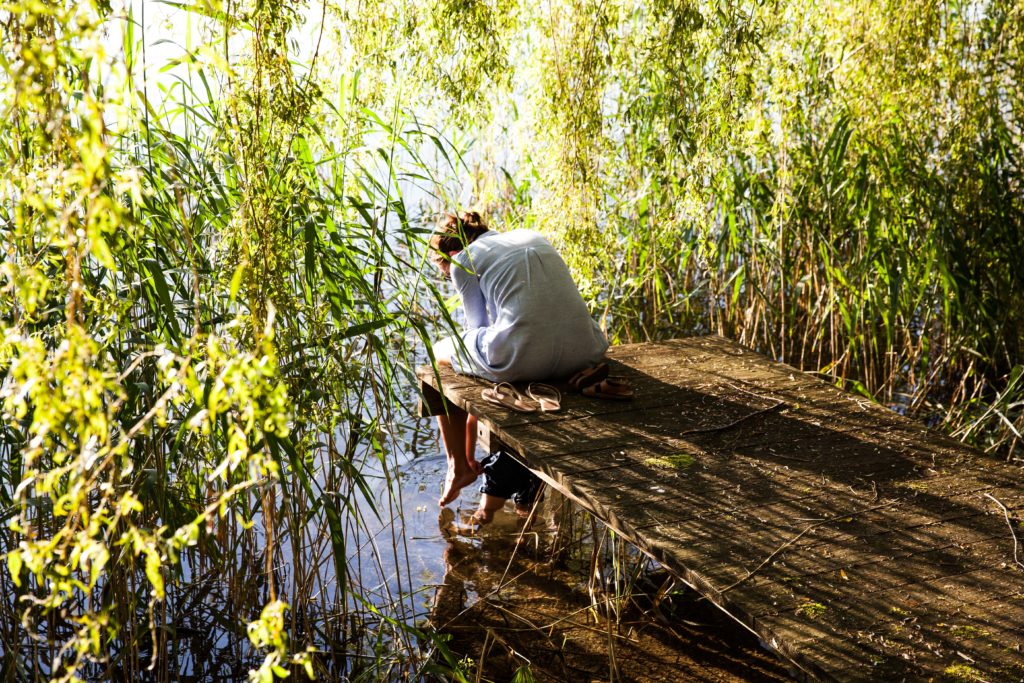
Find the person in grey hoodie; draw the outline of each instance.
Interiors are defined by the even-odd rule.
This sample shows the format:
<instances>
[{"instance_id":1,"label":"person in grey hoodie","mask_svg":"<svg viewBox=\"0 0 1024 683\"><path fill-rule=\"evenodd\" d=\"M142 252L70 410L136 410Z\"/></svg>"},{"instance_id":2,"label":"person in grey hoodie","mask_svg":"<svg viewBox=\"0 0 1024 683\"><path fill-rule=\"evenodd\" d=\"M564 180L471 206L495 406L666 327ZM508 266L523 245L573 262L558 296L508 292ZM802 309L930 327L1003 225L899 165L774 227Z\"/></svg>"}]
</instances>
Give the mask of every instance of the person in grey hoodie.
<instances>
[{"instance_id":1,"label":"person in grey hoodie","mask_svg":"<svg viewBox=\"0 0 1024 683\"><path fill-rule=\"evenodd\" d=\"M500 233L490 230L477 212L444 215L430 241L431 259L444 277L450 278L463 304L466 326L458 335L445 338L432 347L437 364L451 366L457 373L481 377L496 383L545 380L566 377L600 361L608 347L608 340L590 314L563 259L546 238L535 231L520 229ZM483 469L475 458L477 418L455 407L446 415L439 416L438 421L448 461L448 472L439 505L443 507L455 500L463 487L473 482Z\"/></svg>"}]
</instances>

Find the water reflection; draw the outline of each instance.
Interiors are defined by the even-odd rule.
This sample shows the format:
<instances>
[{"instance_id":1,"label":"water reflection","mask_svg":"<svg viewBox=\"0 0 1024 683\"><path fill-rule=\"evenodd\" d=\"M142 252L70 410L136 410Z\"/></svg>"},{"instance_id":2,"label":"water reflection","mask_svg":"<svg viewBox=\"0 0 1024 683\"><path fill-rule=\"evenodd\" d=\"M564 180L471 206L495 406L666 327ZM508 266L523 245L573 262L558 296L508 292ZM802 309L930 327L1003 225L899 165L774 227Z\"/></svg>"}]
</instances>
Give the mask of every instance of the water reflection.
<instances>
[{"instance_id":1,"label":"water reflection","mask_svg":"<svg viewBox=\"0 0 1024 683\"><path fill-rule=\"evenodd\" d=\"M604 530L550 491L529 528L515 515L510 502L494 523L475 532L451 533L460 521L452 514L443 515L438 522L447 543L443 551L444 575L434 594L427 626L451 636L450 647L463 664L468 679L511 680L524 668L537 680L606 680L779 681L789 679L785 668L757 645L757 640L687 589L665 590L674 584L636 551L613 540Z\"/></svg>"}]
</instances>

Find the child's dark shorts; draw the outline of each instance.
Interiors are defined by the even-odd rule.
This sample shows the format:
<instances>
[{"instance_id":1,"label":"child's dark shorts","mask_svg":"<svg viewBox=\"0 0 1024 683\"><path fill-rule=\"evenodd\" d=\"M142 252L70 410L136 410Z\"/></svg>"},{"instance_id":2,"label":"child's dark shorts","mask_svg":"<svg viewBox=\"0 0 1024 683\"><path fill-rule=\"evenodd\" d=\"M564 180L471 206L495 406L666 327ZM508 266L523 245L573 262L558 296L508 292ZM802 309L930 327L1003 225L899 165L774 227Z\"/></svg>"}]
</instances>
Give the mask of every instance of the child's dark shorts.
<instances>
[{"instance_id":1,"label":"child's dark shorts","mask_svg":"<svg viewBox=\"0 0 1024 683\"><path fill-rule=\"evenodd\" d=\"M505 499L512 498L517 506L521 508L527 508L532 505L540 488L541 482L538 477L508 454L500 450L483 457L480 462L483 467L484 482L480 489L481 493Z\"/></svg>"}]
</instances>

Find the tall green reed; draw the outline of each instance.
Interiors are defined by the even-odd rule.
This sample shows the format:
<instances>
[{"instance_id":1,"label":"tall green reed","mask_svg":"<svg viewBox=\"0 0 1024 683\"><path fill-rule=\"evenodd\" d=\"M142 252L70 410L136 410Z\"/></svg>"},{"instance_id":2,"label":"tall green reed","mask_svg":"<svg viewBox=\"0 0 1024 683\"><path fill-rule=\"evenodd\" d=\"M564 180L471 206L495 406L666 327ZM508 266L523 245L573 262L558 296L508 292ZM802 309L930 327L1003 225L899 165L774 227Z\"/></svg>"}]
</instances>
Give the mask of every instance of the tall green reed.
<instances>
[{"instance_id":1,"label":"tall green reed","mask_svg":"<svg viewBox=\"0 0 1024 683\"><path fill-rule=\"evenodd\" d=\"M310 9L299 3L192 7L193 39L170 88L152 81L153 65L130 15L115 17L105 3L5 7L3 59L3 261L0 306L3 411L0 478L2 588L14 601L0 606L4 680L100 675L170 679L181 666L266 677L278 667L378 675L420 665L396 595L371 608L347 539L368 543L361 515L401 514L400 499L368 504L367 462L391 478L402 383L433 323L413 289L441 298L419 275L422 234L400 188L419 183L441 205L459 196L447 177L471 173L444 135L404 111L433 97L495 153L473 164L474 202L512 224L539 227L556 236L612 336L623 341L708 331L723 333L914 415L938 415L949 431L1004 454L1020 452L1022 284L1016 263L1021 237L1021 7L1001 0L983 6L868 0L822 2L482 3L420 4L381 0L349 14L330 4L315 8L339 27L319 34L306 65L295 64L291 38ZM217 625L224 633L220 655L203 656L196 625ZM124 26L124 51L110 51L103 31ZM402 551L397 535L372 555ZM397 659L379 654L389 643L401 643ZM305 648L341 644L312 657ZM449 167L434 170L430 149ZM211 595L222 609L200 610Z\"/></svg>"},{"instance_id":2,"label":"tall green reed","mask_svg":"<svg viewBox=\"0 0 1024 683\"><path fill-rule=\"evenodd\" d=\"M531 27L549 39L531 44L528 64L543 64L548 79L522 84L525 114L536 136L526 143L530 163L516 177L534 176L533 220L555 232L614 337L624 341L706 332L722 333L907 413L944 423L944 429L1002 455L1017 454L1024 422L1018 377L1024 348L1020 269L1014 265L1024 236L1024 204L1021 199L1022 23L1017 2L895 4L882 0L766 3L625 3L577 12L536 13Z\"/></svg>"},{"instance_id":3,"label":"tall green reed","mask_svg":"<svg viewBox=\"0 0 1024 683\"><path fill-rule=\"evenodd\" d=\"M400 500L373 496L368 470L394 484L395 416L407 410L412 348L428 339L435 321L421 302L441 296L422 277L423 239L398 185L416 174L436 194L444 184L415 152L426 145L456 157L441 137L393 112L383 118L362 107L354 88L329 101L321 96L318 52L301 69L291 63L288 37L300 21L301 4L234 6L226 13L188 15L199 41L183 57L172 89L154 81L145 50L155 39L140 34L133 15L117 16L101 3L75 8L51 6L5 9L5 166L14 170L5 180L2 326L3 456L3 589L12 598L0 604L4 680L171 679L183 675L270 678L287 672L374 678L436 666L421 655L408 604L407 564L393 595L376 596L355 561L367 516L401 516ZM367 556L379 571L402 561L402 538L394 536ZM109 30L123 30L122 53L109 50Z\"/></svg>"}]
</instances>

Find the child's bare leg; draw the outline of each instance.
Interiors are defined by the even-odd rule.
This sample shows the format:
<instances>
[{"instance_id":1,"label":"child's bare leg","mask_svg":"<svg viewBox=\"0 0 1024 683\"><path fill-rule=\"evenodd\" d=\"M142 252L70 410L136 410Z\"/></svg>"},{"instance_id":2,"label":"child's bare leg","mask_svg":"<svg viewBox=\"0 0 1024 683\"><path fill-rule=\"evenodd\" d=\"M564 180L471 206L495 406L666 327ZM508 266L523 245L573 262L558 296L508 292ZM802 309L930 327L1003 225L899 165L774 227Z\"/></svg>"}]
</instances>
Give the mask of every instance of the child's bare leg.
<instances>
[{"instance_id":1,"label":"child's bare leg","mask_svg":"<svg viewBox=\"0 0 1024 683\"><path fill-rule=\"evenodd\" d=\"M491 522L495 512L503 507L506 499L488 494L482 494L477 511L474 514L474 518L481 524L486 524Z\"/></svg>"},{"instance_id":2,"label":"child's bare leg","mask_svg":"<svg viewBox=\"0 0 1024 683\"><path fill-rule=\"evenodd\" d=\"M438 417L438 422L446 454L448 470L439 504L442 508L456 499L461 489L475 480L482 469L475 459L475 449L477 437L477 419L455 405L449 405L449 413ZM439 366L450 366L455 351L454 340L448 337L433 346L435 358Z\"/></svg>"},{"instance_id":3,"label":"child's bare leg","mask_svg":"<svg viewBox=\"0 0 1024 683\"><path fill-rule=\"evenodd\" d=\"M482 473L483 469L481 464L476 460L475 456L478 431L478 420L476 416L467 413L466 421L465 454L466 459L469 469L478 474Z\"/></svg>"},{"instance_id":4,"label":"child's bare leg","mask_svg":"<svg viewBox=\"0 0 1024 683\"><path fill-rule=\"evenodd\" d=\"M449 414L438 416L438 423L446 454L448 470L443 491L438 503L442 508L456 499L462 488L476 480L478 476L476 468L471 468L469 462L476 462L469 450L469 424L471 417L467 412L454 406L449 406ZM475 418L473 418L473 431L472 445L475 450L476 437Z\"/></svg>"},{"instance_id":5,"label":"child's bare leg","mask_svg":"<svg viewBox=\"0 0 1024 683\"><path fill-rule=\"evenodd\" d=\"M519 499L515 500L515 510L517 515L521 518L525 518L529 516L539 504L542 499L542 494L539 490L533 497L532 501L528 502Z\"/></svg>"}]
</instances>

